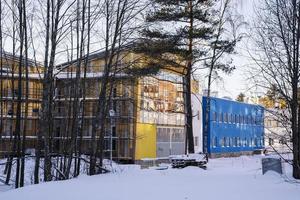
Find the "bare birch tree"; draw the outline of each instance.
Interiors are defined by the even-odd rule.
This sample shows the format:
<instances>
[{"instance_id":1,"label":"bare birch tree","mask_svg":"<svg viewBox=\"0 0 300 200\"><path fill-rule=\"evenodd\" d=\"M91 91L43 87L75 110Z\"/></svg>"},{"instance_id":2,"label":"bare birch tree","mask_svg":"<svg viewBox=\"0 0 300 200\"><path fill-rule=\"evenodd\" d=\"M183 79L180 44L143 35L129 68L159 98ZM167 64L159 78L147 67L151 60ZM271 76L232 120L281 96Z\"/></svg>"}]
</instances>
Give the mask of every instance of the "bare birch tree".
<instances>
[{"instance_id":1,"label":"bare birch tree","mask_svg":"<svg viewBox=\"0 0 300 200\"><path fill-rule=\"evenodd\" d=\"M300 135L299 133L300 129L299 88L299 77L300 73L299 68L300 26L300 1L296 0L287 1L283 0L274 0L276 1L265 0L262 5L257 14L258 18L255 29L256 34L254 39L255 43L255 52L252 56L255 61L257 66L253 72L256 85L264 89L271 89L271 87L275 87L278 94L286 101L288 114L278 113L279 120L288 126L292 138L293 162L293 177L300 180L300 147L299 143Z\"/></svg>"}]
</instances>

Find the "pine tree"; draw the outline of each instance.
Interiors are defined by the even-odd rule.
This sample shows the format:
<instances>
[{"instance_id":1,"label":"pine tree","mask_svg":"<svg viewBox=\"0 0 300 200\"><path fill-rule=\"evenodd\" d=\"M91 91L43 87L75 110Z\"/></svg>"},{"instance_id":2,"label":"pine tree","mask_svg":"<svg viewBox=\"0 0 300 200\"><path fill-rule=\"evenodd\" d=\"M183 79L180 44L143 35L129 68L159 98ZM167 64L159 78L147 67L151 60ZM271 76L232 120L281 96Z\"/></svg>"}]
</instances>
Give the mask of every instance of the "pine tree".
<instances>
[{"instance_id":1,"label":"pine tree","mask_svg":"<svg viewBox=\"0 0 300 200\"><path fill-rule=\"evenodd\" d=\"M200 45L206 43L211 37L213 33L212 6L213 5L211 0L150 0L154 8L147 14L146 19L147 28L143 29L141 33L141 39L136 45L135 51L138 53L142 53L151 58L148 64L148 68L162 69L166 69L182 73L183 77L184 99L186 118L186 128L188 152L194 154L193 127L192 121L193 121L191 98L191 86L193 67L195 63L203 58L209 50L206 47L210 45Z\"/></svg>"},{"instance_id":2,"label":"pine tree","mask_svg":"<svg viewBox=\"0 0 300 200\"><path fill-rule=\"evenodd\" d=\"M245 102L245 94L241 92L242 93L239 93L238 97L237 95L236 101L241 102Z\"/></svg>"}]
</instances>

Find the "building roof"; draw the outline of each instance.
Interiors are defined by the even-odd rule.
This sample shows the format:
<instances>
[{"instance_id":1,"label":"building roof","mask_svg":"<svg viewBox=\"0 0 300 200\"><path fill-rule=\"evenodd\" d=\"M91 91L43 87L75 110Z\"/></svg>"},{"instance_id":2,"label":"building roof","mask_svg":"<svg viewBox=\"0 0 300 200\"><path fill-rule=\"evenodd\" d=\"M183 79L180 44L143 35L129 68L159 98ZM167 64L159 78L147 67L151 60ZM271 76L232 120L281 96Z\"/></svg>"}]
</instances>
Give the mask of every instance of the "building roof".
<instances>
[{"instance_id":1,"label":"building roof","mask_svg":"<svg viewBox=\"0 0 300 200\"><path fill-rule=\"evenodd\" d=\"M253 104L245 102L240 102L238 101L225 98L211 97L209 98L222 101L235 103L238 104L246 105L251 106L255 106L263 108L265 108L261 105L257 104ZM203 96L203 98L207 98L207 96Z\"/></svg>"},{"instance_id":2,"label":"building roof","mask_svg":"<svg viewBox=\"0 0 300 200\"><path fill-rule=\"evenodd\" d=\"M1 48L0 51L0 58L6 59L8 60L12 60L19 61L20 57L18 54L13 55L12 53L5 51L4 52L3 48L1 52ZM41 62L37 61L36 61L32 59L27 58L28 64L32 66L38 65L42 67L43 66ZM25 58L23 55L22 60L22 64L26 65L25 64Z\"/></svg>"},{"instance_id":3,"label":"building roof","mask_svg":"<svg viewBox=\"0 0 300 200\"><path fill-rule=\"evenodd\" d=\"M84 55L81 60L85 60L88 56L88 61L104 58L106 53L105 49L102 49L95 51L88 54L89 55ZM73 60L56 65L56 68L59 70L61 70L73 64L78 62L78 59L75 59ZM132 46L133 48L133 43L129 43L122 46L117 52L119 52L130 49ZM115 48L118 49L118 47Z\"/></svg>"}]
</instances>

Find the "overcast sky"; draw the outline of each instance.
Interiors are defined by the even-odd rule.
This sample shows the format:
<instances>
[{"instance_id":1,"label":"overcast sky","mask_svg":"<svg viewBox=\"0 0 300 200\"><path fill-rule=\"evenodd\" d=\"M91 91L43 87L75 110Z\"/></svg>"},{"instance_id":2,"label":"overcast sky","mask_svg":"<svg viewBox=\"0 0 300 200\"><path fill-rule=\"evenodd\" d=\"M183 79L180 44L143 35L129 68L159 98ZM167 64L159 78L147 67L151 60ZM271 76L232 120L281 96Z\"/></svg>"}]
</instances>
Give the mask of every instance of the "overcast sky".
<instances>
[{"instance_id":1,"label":"overcast sky","mask_svg":"<svg viewBox=\"0 0 300 200\"><path fill-rule=\"evenodd\" d=\"M248 47L250 40L245 38L237 47L236 50L238 54L234 58L234 63L236 66L236 70L230 75L222 75L223 81L214 82L213 89L219 92L219 97L228 96L235 99L240 92L246 93L248 95L253 95L249 92L249 88L251 85L247 79L249 76L249 72L248 74L249 66L254 62L249 58ZM257 4L259 0L234 0L237 5L237 11L243 16L245 21L251 26L255 17L255 13L254 11ZM245 30L248 35L249 31Z\"/></svg>"},{"instance_id":2,"label":"overcast sky","mask_svg":"<svg viewBox=\"0 0 300 200\"><path fill-rule=\"evenodd\" d=\"M234 58L234 63L237 67L235 71L230 75L226 75L222 74L222 80L213 83L213 90L218 91L219 97L228 96L235 99L237 95L241 92L248 94L246 95L251 95L248 90L251 85L249 85L249 80L246 78L250 75L247 72L249 64L254 62L248 59L249 55L247 49L247 45L250 41L248 39L244 39L237 47L236 50L238 54ZM236 11L242 15L244 19L249 25L253 24L253 19L255 16L254 9L255 5L258 5L259 0L232 0L236 5ZM12 47L10 40L4 41L5 50L10 51ZM201 84L204 89L207 84L206 81ZM40 44L40 46L36 46L37 49L42 48L43 44ZM37 55L38 59L42 60L39 55ZM199 77L203 80L203 75ZM250 33L246 29L245 32ZM56 59L58 60L61 58L59 57Z\"/></svg>"}]
</instances>

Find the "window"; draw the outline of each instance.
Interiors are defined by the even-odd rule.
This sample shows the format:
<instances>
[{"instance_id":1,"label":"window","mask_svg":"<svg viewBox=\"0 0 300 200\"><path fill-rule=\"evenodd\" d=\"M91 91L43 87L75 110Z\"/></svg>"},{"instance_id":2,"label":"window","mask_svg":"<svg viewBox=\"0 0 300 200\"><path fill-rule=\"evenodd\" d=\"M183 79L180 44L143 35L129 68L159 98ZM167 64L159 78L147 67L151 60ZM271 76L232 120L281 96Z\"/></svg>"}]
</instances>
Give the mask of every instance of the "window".
<instances>
[{"instance_id":1,"label":"window","mask_svg":"<svg viewBox=\"0 0 300 200\"><path fill-rule=\"evenodd\" d=\"M229 137L229 147L232 147L233 145L233 138L231 137Z\"/></svg>"},{"instance_id":2,"label":"window","mask_svg":"<svg viewBox=\"0 0 300 200\"><path fill-rule=\"evenodd\" d=\"M220 143L221 147L225 147L225 137L223 137L222 139L221 137Z\"/></svg>"},{"instance_id":3,"label":"window","mask_svg":"<svg viewBox=\"0 0 300 200\"><path fill-rule=\"evenodd\" d=\"M238 146L238 141L237 137L234 137L233 146L236 147Z\"/></svg>"},{"instance_id":4,"label":"window","mask_svg":"<svg viewBox=\"0 0 300 200\"><path fill-rule=\"evenodd\" d=\"M229 138L227 137L225 137L225 146L228 147L230 146Z\"/></svg>"},{"instance_id":5,"label":"window","mask_svg":"<svg viewBox=\"0 0 300 200\"><path fill-rule=\"evenodd\" d=\"M215 112L213 112L213 121L216 122L217 120L217 113Z\"/></svg>"},{"instance_id":6,"label":"window","mask_svg":"<svg viewBox=\"0 0 300 200\"><path fill-rule=\"evenodd\" d=\"M241 145L241 141L239 137L237 137L237 147L240 147Z\"/></svg>"},{"instance_id":7,"label":"window","mask_svg":"<svg viewBox=\"0 0 300 200\"><path fill-rule=\"evenodd\" d=\"M219 118L219 122L223 122L223 114L221 112L219 116L221 116Z\"/></svg>"},{"instance_id":8,"label":"window","mask_svg":"<svg viewBox=\"0 0 300 200\"><path fill-rule=\"evenodd\" d=\"M269 144L270 146L274 145L274 139L273 138L269 138Z\"/></svg>"},{"instance_id":9,"label":"window","mask_svg":"<svg viewBox=\"0 0 300 200\"><path fill-rule=\"evenodd\" d=\"M116 137L116 127L114 125L112 128L112 137Z\"/></svg>"},{"instance_id":10,"label":"window","mask_svg":"<svg viewBox=\"0 0 300 200\"><path fill-rule=\"evenodd\" d=\"M247 138L244 138L243 145L244 147L248 146L248 142Z\"/></svg>"},{"instance_id":11,"label":"window","mask_svg":"<svg viewBox=\"0 0 300 200\"><path fill-rule=\"evenodd\" d=\"M215 135L213 138L213 147L217 147L218 146L217 141L217 137Z\"/></svg>"},{"instance_id":12,"label":"window","mask_svg":"<svg viewBox=\"0 0 300 200\"><path fill-rule=\"evenodd\" d=\"M224 113L224 122L227 123L228 123L228 114L226 113Z\"/></svg>"}]
</instances>

